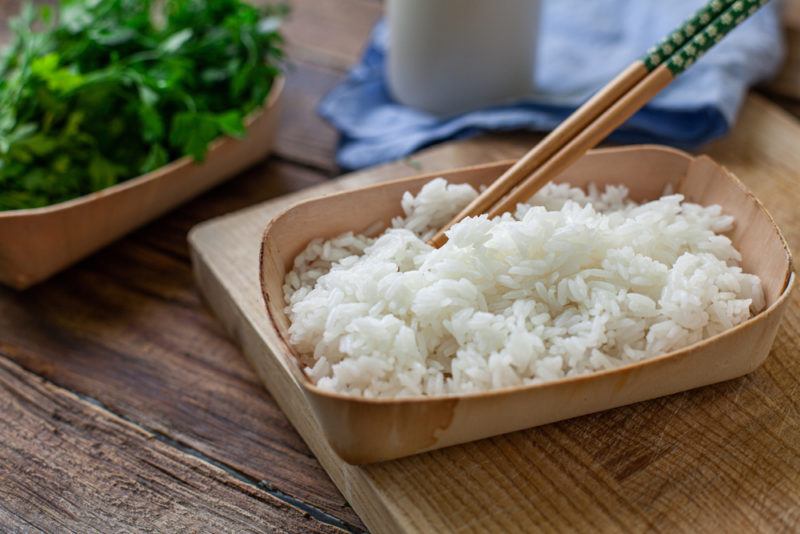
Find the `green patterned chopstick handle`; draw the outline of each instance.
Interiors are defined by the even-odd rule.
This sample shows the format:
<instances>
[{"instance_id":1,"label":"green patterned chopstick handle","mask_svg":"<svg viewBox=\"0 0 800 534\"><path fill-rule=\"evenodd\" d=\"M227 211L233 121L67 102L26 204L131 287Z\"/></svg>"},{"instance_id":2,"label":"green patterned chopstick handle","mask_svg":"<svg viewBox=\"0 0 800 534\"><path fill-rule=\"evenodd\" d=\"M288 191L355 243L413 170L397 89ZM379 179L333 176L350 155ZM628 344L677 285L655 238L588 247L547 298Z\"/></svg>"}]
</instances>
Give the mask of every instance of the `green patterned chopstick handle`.
<instances>
[{"instance_id":1,"label":"green patterned chopstick handle","mask_svg":"<svg viewBox=\"0 0 800 534\"><path fill-rule=\"evenodd\" d=\"M666 64L673 76L677 76L689 67L706 52L731 31L770 0L735 0L726 10L668 59Z\"/></svg>"},{"instance_id":2,"label":"green patterned chopstick handle","mask_svg":"<svg viewBox=\"0 0 800 534\"><path fill-rule=\"evenodd\" d=\"M674 52L680 48L737 0L711 0L690 18L668 35L660 42L651 48L641 60L649 72L653 70L666 60L670 58Z\"/></svg>"}]
</instances>

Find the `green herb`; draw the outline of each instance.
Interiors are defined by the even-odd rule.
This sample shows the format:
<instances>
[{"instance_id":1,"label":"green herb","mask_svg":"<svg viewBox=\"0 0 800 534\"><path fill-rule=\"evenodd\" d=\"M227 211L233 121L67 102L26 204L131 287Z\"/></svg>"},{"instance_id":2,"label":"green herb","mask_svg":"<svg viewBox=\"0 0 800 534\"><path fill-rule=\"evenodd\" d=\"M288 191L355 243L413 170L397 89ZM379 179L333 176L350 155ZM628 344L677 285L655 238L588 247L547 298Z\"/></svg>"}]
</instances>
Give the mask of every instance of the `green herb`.
<instances>
[{"instance_id":1,"label":"green herb","mask_svg":"<svg viewBox=\"0 0 800 534\"><path fill-rule=\"evenodd\" d=\"M264 102L282 62L282 41L278 30L286 9L284 5L258 9L240 0L63 0L55 18L47 7L36 13L29 4L10 25L14 38L0 57L0 210L38 207L73 198L148 172L186 154L202 161L210 142L221 135L244 136L244 117Z\"/></svg>"}]
</instances>

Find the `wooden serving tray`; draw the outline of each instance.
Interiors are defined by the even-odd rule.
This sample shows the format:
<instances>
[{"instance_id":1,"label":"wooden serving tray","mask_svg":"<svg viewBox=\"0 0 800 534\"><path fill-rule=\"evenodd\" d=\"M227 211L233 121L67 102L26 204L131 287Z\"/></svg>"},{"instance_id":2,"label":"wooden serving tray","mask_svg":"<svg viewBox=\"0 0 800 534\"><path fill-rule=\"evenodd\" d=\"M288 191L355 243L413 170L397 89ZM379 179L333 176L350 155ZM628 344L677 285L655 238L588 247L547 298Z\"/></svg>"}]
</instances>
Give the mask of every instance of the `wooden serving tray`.
<instances>
[{"instance_id":1,"label":"wooden serving tray","mask_svg":"<svg viewBox=\"0 0 800 534\"><path fill-rule=\"evenodd\" d=\"M272 358L266 344L267 326L259 283L259 243L267 220L300 199L395 178L517 156L524 152L531 139L498 137L441 145L407 161L358 173L201 224L190 233L194 268L201 291L258 372L263 382L366 525L375 532L424 531L481 531L595 529L700 528L713 529L785 527L797 520L780 512L797 507L796 495L800 493L796 444L786 447L762 421L783 416L763 390L764 368L738 380L628 407L388 462L358 467L348 465L335 454L324 438L301 387L282 358ZM709 148L709 153L739 176L772 213L794 251L800 244L800 178L800 123L759 97L751 97L734 132L725 140ZM800 350L800 292L794 292L767 365L788 366ZM684 438L700 442L683 447ZM697 474L712 468L714 477Z\"/></svg>"}]
</instances>

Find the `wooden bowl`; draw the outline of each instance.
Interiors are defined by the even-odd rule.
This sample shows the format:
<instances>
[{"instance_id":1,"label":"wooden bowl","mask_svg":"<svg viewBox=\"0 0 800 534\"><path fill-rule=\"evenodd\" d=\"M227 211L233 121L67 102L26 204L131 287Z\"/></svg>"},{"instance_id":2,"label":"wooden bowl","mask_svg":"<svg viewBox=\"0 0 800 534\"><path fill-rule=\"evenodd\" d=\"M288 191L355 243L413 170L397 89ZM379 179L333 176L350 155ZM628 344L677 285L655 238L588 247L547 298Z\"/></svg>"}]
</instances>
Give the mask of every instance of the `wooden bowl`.
<instances>
[{"instance_id":1,"label":"wooden bowl","mask_svg":"<svg viewBox=\"0 0 800 534\"><path fill-rule=\"evenodd\" d=\"M287 359L295 377L301 384L330 444L345 461L356 464L386 460L608 409L738 377L757 369L769 353L794 280L788 247L774 222L759 201L732 174L706 156L694 157L669 148L647 146L593 150L556 180L578 186L622 183L628 186L634 200L657 199L668 183L694 203L720 205L737 220L730 237L743 255L743 269L762 278L768 308L731 330L676 351L610 370L533 385L507 388L476 394L395 399L368 399L341 395L319 389L306 377L288 340L282 284L295 256L315 237L332 237L348 230L363 231L378 220L386 223L400 212L400 200L404 191L416 191L437 175L455 183L488 184L513 163L507 161L398 180L301 202L274 218L265 229L261 253L261 282L270 324L282 342L275 355Z\"/></svg>"},{"instance_id":2,"label":"wooden bowl","mask_svg":"<svg viewBox=\"0 0 800 534\"><path fill-rule=\"evenodd\" d=\"M277 78L263 107L248 118L246 135L243 139L220 138L212 144L202 164L197 164L189 157L184 157L151 172L84 196L41 208L0 211L0 282L21 290L39 282L182 203L229 178L263 158L270 152L277 128L279 97L283 89L284 79Z\"/></svg>"}]
</instances>

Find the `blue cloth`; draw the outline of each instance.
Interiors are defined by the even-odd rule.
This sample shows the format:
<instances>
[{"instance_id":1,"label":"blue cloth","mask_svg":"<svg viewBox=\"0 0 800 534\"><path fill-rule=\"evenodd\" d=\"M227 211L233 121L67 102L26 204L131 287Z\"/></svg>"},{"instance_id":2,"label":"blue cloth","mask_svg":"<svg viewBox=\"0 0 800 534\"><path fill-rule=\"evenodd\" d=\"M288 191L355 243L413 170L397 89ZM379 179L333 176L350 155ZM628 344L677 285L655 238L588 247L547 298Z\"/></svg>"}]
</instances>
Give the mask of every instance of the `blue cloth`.
<instances>
[{"instance_id":1,"label":"blue cloth","mask_svg":"<svg viewBox=\"0 0 800 534\"><path fill-rule=\"evenodd\" d=\"M483 132L522 129L551 130L593 93L701 6L707 0L543 0L534 93L523 101L510 105L496 106L444 119L401 105L393 100L387 88L384 67L388 41L386 24L382 21L376 25L362 58L342 83L325 96L319 107L320 114L342 132L336 161L342 168L355 169L400 158L426 146L445 140L464 138ZM774 74L782 61L783 49L778 3L773 1L735 30L611 136L613 140L626 143L653 142L691 148L724 134L733 123L749 86Z\"/></svg>"}]
</instances>

